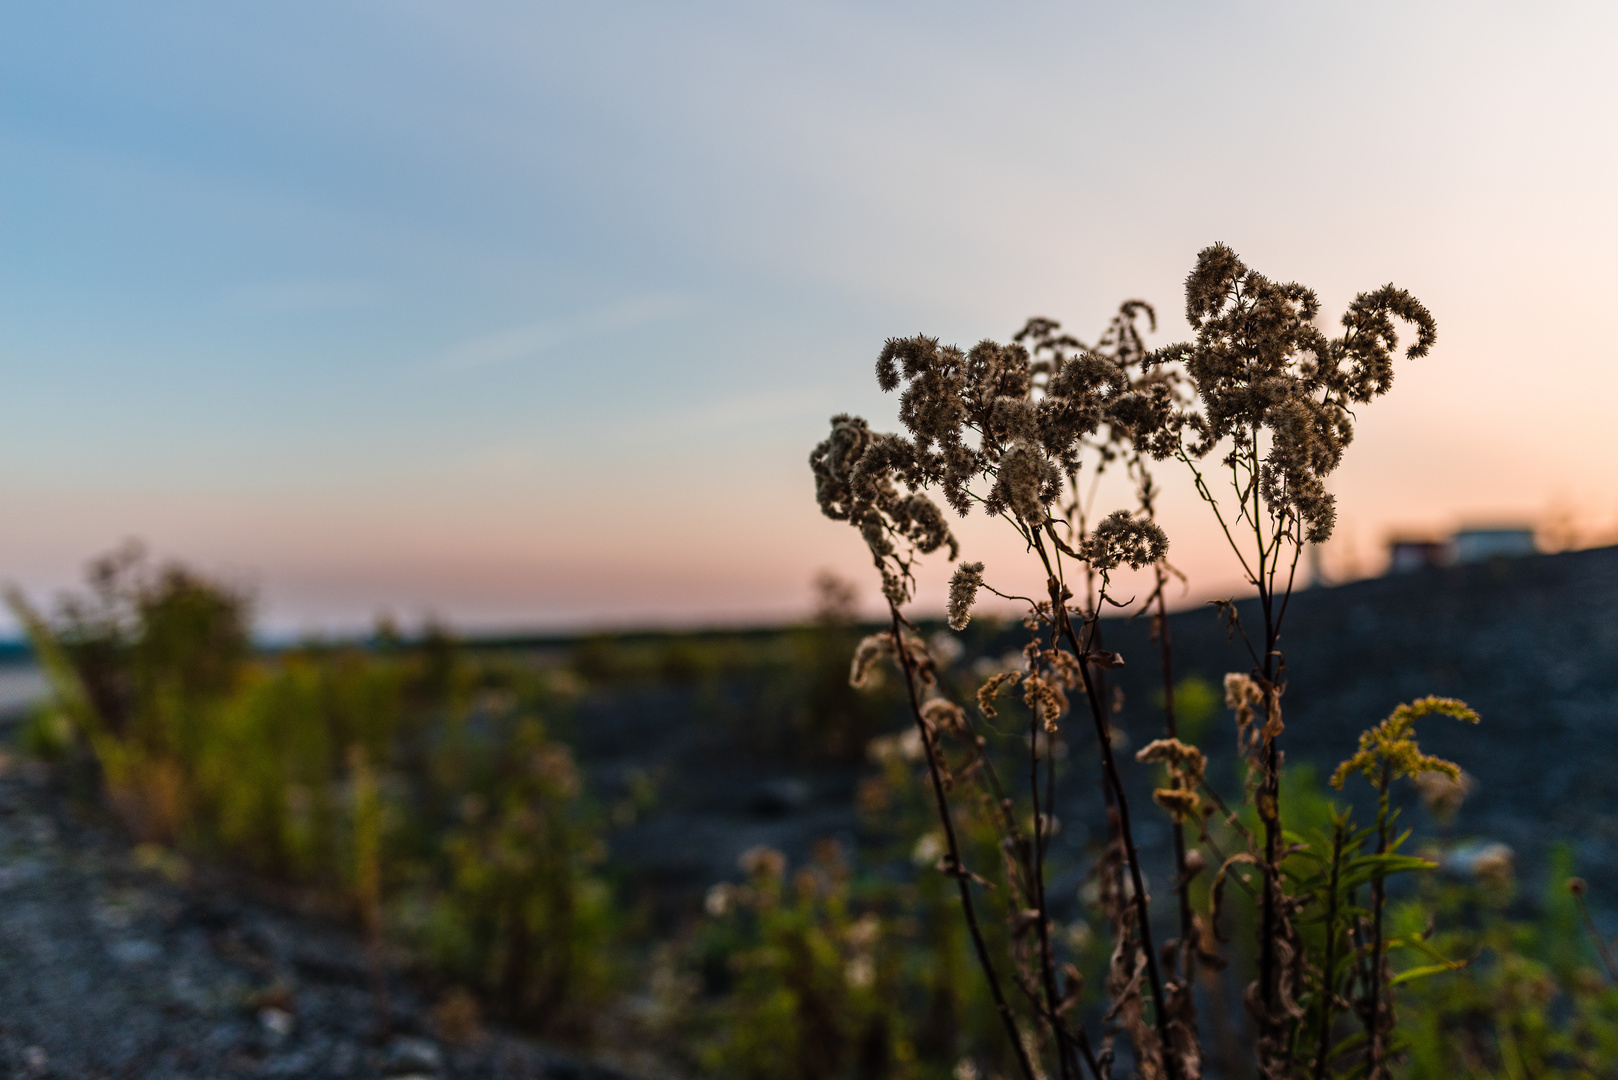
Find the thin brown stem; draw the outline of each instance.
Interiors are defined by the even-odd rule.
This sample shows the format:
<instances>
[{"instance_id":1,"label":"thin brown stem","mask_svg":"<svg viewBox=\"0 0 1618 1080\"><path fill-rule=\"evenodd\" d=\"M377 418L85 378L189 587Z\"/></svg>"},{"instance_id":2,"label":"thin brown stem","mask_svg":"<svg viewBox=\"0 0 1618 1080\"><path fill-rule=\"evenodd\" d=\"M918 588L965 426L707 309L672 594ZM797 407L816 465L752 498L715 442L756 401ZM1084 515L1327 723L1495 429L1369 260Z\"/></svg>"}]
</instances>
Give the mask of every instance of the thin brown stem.
<instances>
[{"instance_id":1,"label":"thin brown stem","mask_svg":"<svg viewBox=\"0 0 1618 1080\"><path fill-rule=\"evenodd\" d=\"M1044 886L1044 833L1039 786L1039 747L1040 743L1039 710L1030 708L1029 781L1033 812L1033 871L1034 904L1039 939L1041 979L1045 996L1045 1009L1053 1018L1060 1003L1056 985L1054 960L1050 944L1048 912ZM1058 1069L1063 1080L1071 1080L1070 1056L1064 1024L1057 1023L1052 1025L1058 1042Z\"/></svg>"},{"instance_id":2,"label":"thin brown stem","mask_svg":"<svg viewBox=\"0 0 1618 1080\"><path fill-rule=\"evenodd\" d=\"M1190 901L1183 820L1176 818L1172 823L1176 873L1176 890L1179 898L1180 928L1181 976L1190 986L1195 953L1193 942L1194 925ZM1165 726L1169 738L1177 739L1179 734L1176 714L1171 642L1165 595L1166 573L1160 561L1156 566L1157 623L1163 680Z\"/></svg>"},{"instance_id":3,"label":"thin brown stem","mask_svg":"<svg viewBox=\"0 0 1618 1080\"><path fill-rule=\"evenodd\" d=\"M916 665L904 641L902 620L897 608L890 604L891 624L895 646L904 674L912 714L923 742L940 821L945 833L949 872L957 882L962 908L980 965L984 972L996 1007L1012 1045L1025 1080L1037 1080L1038 1074L1030 1060L981 931L970 889L970 880L965 869L938 762L938 750L931 732L922 715L916 684Z\"/></svg>"},{"instance_id":4,"label":"thin brown stem","mask_svg":"<svg viewBox=\"0 0 1618 1080\"><path fill-rule=\"evenodd\" d=\"M1280 832L1277 807L1279 754L1275 739L1269 738L1265 745L1258 805L1260 818L1263 824L1265 869L1262 898L1260 957L1260 990L1267 1014L1273 1015L1279 1007L1279 973L1277 961L1278 915L1279 901L1278 897ZM1260 466L1257 458L1258 428L1255 422L1251 428L1248 451L1250 475L1255 479L1250 485L1254 505L1249 520L1253 527L1256 545L1256 573L1251 581L1258 590L1265 625L1262 673L1264 680L1265 727L1271 718L1274 670L1274 622L1266 572L1266 545L1262 527L1262 503L1257 478Z\"/></svg>"},{"instance_id":5,"label":"thin brown stem","mask_svg":"<svg viewBox=\"0 0 1618 1080\"><path fill-rule=\"evenodd\" d=\"M1109 725L1086 659L1086 651L1073 628L1059 584L1053 575L1050 581L1052 613L1075 655L1096 729L1104 771L1114 798L1129 867L1138 927L1154 1004L1154 1017L1162 1047L1164 1064L1170 1080L1176 1080L1179 1070L1171 1049L1166 1001L1155 948L1152 939L1147 899L1131 824L1127 799L1112 751Z\"/></svg>"}]
</instances>

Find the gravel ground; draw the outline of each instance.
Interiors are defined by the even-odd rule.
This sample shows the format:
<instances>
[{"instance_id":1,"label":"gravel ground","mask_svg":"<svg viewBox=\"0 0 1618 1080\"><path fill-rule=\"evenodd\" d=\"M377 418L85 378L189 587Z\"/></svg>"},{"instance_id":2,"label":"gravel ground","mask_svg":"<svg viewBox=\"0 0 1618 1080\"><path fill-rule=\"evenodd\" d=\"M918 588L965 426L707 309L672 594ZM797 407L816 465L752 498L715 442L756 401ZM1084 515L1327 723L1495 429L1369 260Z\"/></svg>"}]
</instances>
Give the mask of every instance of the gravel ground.
<instances>
[{"instance_id":1,"label":"gravel ground","mask_svg":"<svg viewBox=\"0 0 1618 1080\"><path fill-rule=\"evenodd\" d=\"M438 1040L427 1004L417 989L397 979L392 987L391 1038L378 1039L363 948L340 930L247 900L188 889L111 832L75 820L43 767L0 755L0 1074L13 1077L132 1078L244 1077L551 1078L558 1080L628 1080L623 1073L494 1032L466 1046Z\"/></svg>"}]
</instances>

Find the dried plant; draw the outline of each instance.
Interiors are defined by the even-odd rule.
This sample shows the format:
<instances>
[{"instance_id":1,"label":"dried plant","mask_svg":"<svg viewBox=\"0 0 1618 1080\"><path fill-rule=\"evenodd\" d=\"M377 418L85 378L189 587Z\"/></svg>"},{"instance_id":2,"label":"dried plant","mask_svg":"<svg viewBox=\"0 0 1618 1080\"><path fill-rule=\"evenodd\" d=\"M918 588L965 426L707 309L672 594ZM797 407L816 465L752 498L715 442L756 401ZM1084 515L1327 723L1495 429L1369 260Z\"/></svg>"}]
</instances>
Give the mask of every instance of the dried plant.
<instances>
[{"instance_id":1,"label":"dried plant","mask_svg":"<svg viewBox=\"0 0 1618 1080\"><path fill-rule=\"evenodd\" d=\"M1385 878L1431 865L1398 853L1386 791L1393 778L1439 773L1458 778L1455 766L1420 755L1408 733L1413 719L1436 711L1476 720L1462 704L1433 698L1402 708L1372 732L1336 778L1367 769L1382 798L1375 827L1359 829L1343 813L1328 832L1309 839L1286 832L1281 819L1283 700L1287 685L1281 634L1302 548L1330 537L1336 510L1325 483L1352 438L1353 410L1390 389L1400 321L1415 328L1407 359L1426 354L1436 335L1433 316L1407 292L1389 286L1355 297L1333 338L1317 325L1321 305L1312 290L1260 276L1222 244L1201 252L1185 288L1193 341L1149 351L1140 324L1156 329L1153 308L1130 300L1093 347L1046 319L1033 319L1006 345L985 339L966 351L925 336L888 340L875 365L881 389L898 392L903 435L874 433L863 419L841 414L810 458L822 512L859 530L882 580L889 628L860 643L850 681L862 685L880 663L902 673L943 840L937 868L954 881L968 931L1017 1068L1024 1077L1111 1077L1116 1039L1126 1038L1137 1077L1198 1080L1204 1064L1195 1005L1198 969L1217 968L1224 885L1232 879L1253 892L1257 972L1243 999L1254 1026L1254 1063L1262 1076L1387 1075L1394 986L1428 970L1388 971L1389 951L1424 944L1384 933ZM1232 811L1208 780L1205 755L1177 731L1166 591L1176 575L1156 512L1160 492L1153 468L1179 467L1211 510L1255 595L1259 625L1249 631L1232 600L1215 605L1252 664L1226 682L1248 777L1241 811ZM962 630L983 590L1024 605L1028 637L1020 666L991 676L976 690L976 711L956 705L905 610L914 597L918 560L945 549L953 561L960 548L933 493L959 515L978 509L1015 530L1047 581L1039 598L1000 593L983 562L961 563L950 583L948 624ZM1106 970L1091 979L1107 997L1098 1028L1080 1005L1087 979L1061 952L1046 891L1059 741L1072 734L1074 700L1094 731L1109 836L1091 875L1114 941ZM1110 718L1107 672L1125 659L1103 647L1101 613L1111 607L1151 616L1164 676L1165 734L1136 754L1140 765L1164 770L1153 799L1173 825L1177 935L1160 946ZM1026 780L1013 782L976 725L991 724L1014 686L1026 712ZM962 823L990 822L1001 837L998 869L966 865ZM1097 478L1121 468L1135 489L1135 506L1096 514ZM1113 586L1123 567L1150 573L1154 587L1146 598L1117 599ZM1194 909L1191 883L1209 865L1217 865L1205 913ZM1008 945L996 953L982 927L990 909L1006 918ZM1339 1023L1349 1010L1363 1019L1363 1034L1338 1040Z\"/></svg>"}]
</instances>

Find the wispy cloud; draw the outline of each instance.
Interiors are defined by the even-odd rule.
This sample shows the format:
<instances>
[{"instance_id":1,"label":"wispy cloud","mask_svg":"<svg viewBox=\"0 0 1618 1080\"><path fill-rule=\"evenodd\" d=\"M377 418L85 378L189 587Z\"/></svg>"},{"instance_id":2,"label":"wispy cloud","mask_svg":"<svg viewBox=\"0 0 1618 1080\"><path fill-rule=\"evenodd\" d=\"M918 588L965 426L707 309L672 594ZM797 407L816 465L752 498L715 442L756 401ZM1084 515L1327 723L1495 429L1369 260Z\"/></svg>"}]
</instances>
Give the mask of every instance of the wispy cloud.
<instances>
[{"instance_id":1,"label":"wispy cloud","mask_svg":"<svg viewBox=\"0 0 1618 1080\"><path fill-rule=\"evenodd\" d=\"M732 394L671 411L649 421L636 419L634 429L662 434L696 429L731 430L759 424L775 424L808 416L825 416L836 403L831 389L822 385L804 385Z\"/></svg>"},{"instance_id":2,"label":"wispy cloud","mask_svg":"<svg viewBox=\"0 0 1618 1080\"><path fill-rule=\"evenodd\" d=\"M676 294L663 293L634 297L609 305L571 315L544 320L467 339L441 352L436 359L436 366L449 370L463 371L526 358L570 342L612 334L641 325L673 318L685 313L689 307L687 299Z\"/></svg>"},{"instance_id":3,"label":"wispy cloud","mask_svg":"<svg viewBox=\"0 0 1618 1080\"><path fill-rule=\"evenodd\" d=\"M329 280L306 280L245 286L228 289L224 294L224 307L233 313L247 315L293 315L316 314L362 307L377 302L383 291L375 284L361 281Z\"/></svg>"}]
</instances>

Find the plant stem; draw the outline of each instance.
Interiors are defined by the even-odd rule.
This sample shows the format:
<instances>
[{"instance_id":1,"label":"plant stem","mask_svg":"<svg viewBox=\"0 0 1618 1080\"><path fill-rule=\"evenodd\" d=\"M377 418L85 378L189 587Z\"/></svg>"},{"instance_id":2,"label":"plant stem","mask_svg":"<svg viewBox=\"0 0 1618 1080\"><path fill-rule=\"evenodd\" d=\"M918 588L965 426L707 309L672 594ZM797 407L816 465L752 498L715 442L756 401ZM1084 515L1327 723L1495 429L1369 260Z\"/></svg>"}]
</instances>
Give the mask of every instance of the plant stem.
<instances>
[{"instance_id":1,"label":"plant stem","mask_svg":"<svg viewBox=\"0 0 1618 1080\"><path fill-rule=\"evenodd\" d=\"M1276 941L1278 934L1280 832L1278 802L1279 751L1274 738L1269 738L1264 748L1264 770L1257 807L1264 827L1265 861L1262 902L1260 981L1262 998L1268 1015L1272 1017L1279 1007L1279 973L1276 958ZM1258 479L1260 467L1257 457L1259 430L1255 422L1251 429L1248 464L1253 505L1251 517L1256 543L1256 573L1252 582L1257 588L1265 625L1263 657L1265 727L1269 724L1273 702L1275 631L1271 593L1267 585L1267 549L1262 526L1262 500Z\"/></svg>"},{"instance_id":2,"label":"plant stem","mask_svg":"<svg viewBox=\"0 0 1618 1080\"><path fill-rule=\"evenodd\" d=\"M1369 1063L1368 1080L1380 1080L1385 1074L1383 1036L1383 952L1384 948L1383 921L1385 905L1385 877L1380 868L1372 881L1372 935L1368 993L1370 1001L1366 1017ZM1380 778L1377 829L1378 838L1377 856L1386 854L1388 844L1389 790L1392 774L1392 765L1384 761Z\"/></svg>"},{"instance_id":3,"label":"plant stem","mask_svg":"<svg viewBox=\"0 0 1618 1080\"><path fill-rule=\"evenodd\" d=\"M1574 898L1586 930L1594 946L1610 980L1614 986L1618 986L1618 967L1590 913L1582 892L1575 892Z\"/></svg>"},{"instance_id":4,"label":"plant stem","mask_svg":"<svg viewBox=\"0 0 1618 1080\"><path fill-rule=\"evenodd\" d=\"M1166 1002L1155 948L1152 940L1147 899L1131 825L1127 800L1111 747L1109 724L1090 672L1085 650L1079 641L1066 608L1059 582L1052 576L1048 582L1052 603L1052 614L1075 654L1098 737L1104 770L1115 800L1133 887L1138 926L1154 1003L1155 1021L1162 1047L1163 1061L1170 1080L1177 1080L1179 1070L1169 1040Z\"/></svg>"},{"instance_id":5,"label":"plant stem","mask_svg":"<svg viewBox=\"0 0 1618 1080\"><path fill-rule=\"evenodd\" d=\"M922 715L916 685L916 665L904 641L901 617L896 607L890 604L891 623L895 646L904 674L912 714L923 742L940 820L945 833L950 872L957 882L962 907L979 962L986 976L992 997L1012 1045L1025 1080L1037 1080L1038 1076L1029 1057L985 943L977 917L939 767L937 746Z\"/></svg>"},{"instance_id":6,"label":"plant stem","mask_svg":"<svg viewBox=\"0 0 1618 1080\"><path fill-rule=\"evenodd\" d=\"M1326 957L1322 975L1320 1032L1313 1075L1314 1080L1323 1080L1330 1046L1330 1034L1335 1011L1335 971L1337 938L1336 927L1338 903L1338 888L1345 824L1340 820L1334 823L1333 848L1326 921Z\"/></svg>"},{"instance_id":7,"label":"plant stem","mask_svg":"<svg viewBox=\"0 0 1618 1080\"><path fill-rule=\"evenodd\" d=\"M1181 975L1189 989L1193 975L1195 951L1192 941L1194 927L1189 894L1183 821L1177 818L1172 823L1181 930ZM1166 574L1160 561L1156 566L1157 594L1157 620L1164 688L1164 707L1166 730L1169 737L1177 739L1178 735L1170 635L1165 596Z\"/></svg>"},{"instance_id":8,"label":"plant stem","mask_svg":"<svg viewBox=\"0 0 1618 1080\"><path fill-rule=\"evenodd\" d=\"M1045 997L1045 1010L1055 1019L1060 1000L1057 990L1053 957L1050 945L1049 928L1044 882L1044 836L1039 788L1039 710L1030 709L1029 779L1033 813L1033 875L1034 907L1037 917L1037 931L1039 936L1041 980ZM1065 1025L1056 1021L1052 1026L1058 1042L1058 1069L1062 1080L1071 1080L1071 1054L1067 1045Z\"/></svg>"},{"instance_id":9,"label":"plant stem","mask_svg":"<svg viewBox=\"0 0 1618 1080\"><path fill-rule=\"evenodd\" d=\"M965 730L982 781L999 813L1022 875L1022 880L1013 882L1030 904L1035 905L1033 883L1036 879L1029 852L1030 845L1021 832L1011 802L999 780L991 758L975 733L968 718ZM1041 1011L1056 1032L1065 1032L1072 1038L1095 1080L1101 1080L1101 1069L1082 1024L1069 1032L1060 1013L1055 1008ZM1019 985L1036 1009L1040 1009L1039 998L1018 980ZM1052 805L1049 787L1051 779L1048 773L1046 806ZM1054 767L1054 755L1047 755L1048 767ZM1079 1070L1076 1063L1070 1066L1076 1076ZM1043 879L1041 874L1037 879L1040 883L1042 896ZM1043 910L1045 905L1042 899L1037 906Z\"/></svg>"}]
</instances>

